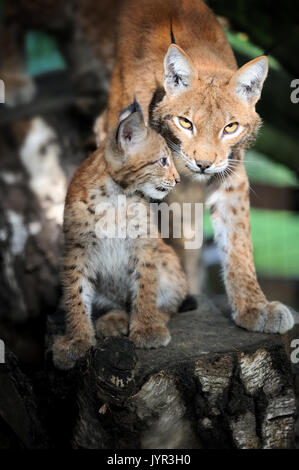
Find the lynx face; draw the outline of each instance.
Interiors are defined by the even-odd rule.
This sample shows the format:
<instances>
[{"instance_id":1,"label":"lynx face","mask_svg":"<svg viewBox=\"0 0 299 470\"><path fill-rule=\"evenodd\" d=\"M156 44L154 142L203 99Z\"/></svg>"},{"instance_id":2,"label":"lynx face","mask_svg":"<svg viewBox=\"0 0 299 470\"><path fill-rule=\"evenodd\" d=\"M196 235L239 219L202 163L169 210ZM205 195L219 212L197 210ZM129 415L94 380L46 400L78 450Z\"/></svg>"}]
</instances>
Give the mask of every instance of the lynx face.
<instances>
[{"instance_id":1,"label":"lynx face","mask_svg":"<svg viewBox=\"0 0 299 470\"><path fill-rule=\"evenodd\" d=\"M132 194L138 191L145 195L146 197L158 200L162 200L180 181L179 175L175 167L171 153L164 139L154 130L146 127L141 110L138 104L135 102L120 113L118 126L112 136L110 150L106 156L111 168L111 175L127 194Z\"/></svg>"},{"instance_id":2,"label":"lynx face","mask_svg":"<svg viewBox=\"0 0 299 470\"><path fill-rule=\"evenodd\" d=\"M234 148L247 146L257 132L261 120L255 111L255 105L259 98L268 68L267 57L262 57L254 60L236 72L231 72L226 69L215 74L206 71L200 74L195 69L189 57L177 46L171 45L164 61L164 89L158 90L154 96L150 108L151 125L158 130L165 138L174 155L178 156L178 169L184 173L192 172L197 180L207 180L216 174L225 174L234 155Z\"/></svg>"}]
</instances>

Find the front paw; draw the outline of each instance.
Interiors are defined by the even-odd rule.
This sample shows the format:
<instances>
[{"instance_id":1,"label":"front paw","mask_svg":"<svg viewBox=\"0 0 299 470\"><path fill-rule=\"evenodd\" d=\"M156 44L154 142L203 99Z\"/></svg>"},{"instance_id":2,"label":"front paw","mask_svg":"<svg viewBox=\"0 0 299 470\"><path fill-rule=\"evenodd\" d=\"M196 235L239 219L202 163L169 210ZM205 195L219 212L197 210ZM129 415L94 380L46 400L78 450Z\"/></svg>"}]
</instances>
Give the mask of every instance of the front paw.
<instances>
[{"instance_id":1,"label":"front paw","mask_svg":"<svg viewBox=\"0 0 299 470\"><path fill-rule=\"evenodd\" d=\"M255 308L248 309L247 312L240 314L235 314L233 317L237 325L256 332L271 333L276 333L283 334L292 329L294 325L294 319L289 309L284 305L279 302L270 302L264 305L259 305Z\"/></svg>"},{"instance_id":2,"label":"front paw","mask_svg":"<svg viewBox=\"0 0 299 470\"><path fill-rule=\"evenodd\" d=\"M85 356L88 350L95 344L95 340L93 338L89 339L85 338L70 338L66 336L58 336L55 341L52 348L53 354L53 362L57 368L65 370L73 368L77 360Z\"/></svg>"},{"instance_id":3,"label":"front paw","mask_svg":"<svg viewBox=\"0 0 299 470\"><path fill-rule=\"evenodd\" d=\"M167 346L171 340L171 336L169 330L163 325L151 325L147 326L142 325L136 326L131 329L130 338L135 344L137 348L151 349L156 348L163 346Z\"/></svg>"}]
</instances>

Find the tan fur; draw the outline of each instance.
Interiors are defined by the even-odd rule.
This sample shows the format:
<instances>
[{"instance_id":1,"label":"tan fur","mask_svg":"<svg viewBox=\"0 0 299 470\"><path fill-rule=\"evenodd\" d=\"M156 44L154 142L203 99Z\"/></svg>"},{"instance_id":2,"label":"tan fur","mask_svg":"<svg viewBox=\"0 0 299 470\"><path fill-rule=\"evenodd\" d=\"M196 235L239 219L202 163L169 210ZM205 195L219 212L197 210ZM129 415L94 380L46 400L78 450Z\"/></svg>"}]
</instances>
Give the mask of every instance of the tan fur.
<instances>
[{"instance_id":1,"label":"tan fur","mask_svg":"<svg viewBox=\"0 0 299 470\"><path fill-rule=\"evenodd\" d=\"M149 2L145 0L126 0L123 4L120 18L117 48L117 57L112 76L109 95L109 104L106 117L106 129L113 125L120 109L124 107L131 101L132 91L135 92L143 109L148 109L153 94L158 86L163 84L163 61L170 43L170 17L172 21L176 42L191 58L200 67L202 78L216 74L224 71L229 72L236 69L236 62L222 30L213 14L201 1L193 0L167 0L163 2L156 0ZM191 107L191 103L187 96L183 100L185 105Z\"/></svg>"},{"instance_id":2,"label":"tan fur","mask_svg":"<svg viewBox=\"0 0 299 470\"><path fill-rule=\"evenodd\" d=\"M161 237L156 238L144 237L120 240L101 240L96 235L96 225L104 214L97 212L102 203L113 202L118 195L127 196L127 205L132 202L142 204L149 216L151 208L142 193L150 191L149 184L154 188L167 185L167 192L161 194L161 198L179 181L179 177L164 139L151 129L146 129L140 118L136 125L142 126L142 133L135 147L130 151L133 139L128 138L126 151L116 141L116 136L124 140L128 131L125 127L120 131L113 130L105 143L85 161L74 177L69 188L66 200L64 220L65 246L63 282L64 295L63 300L67 316L66 336L57 338L53 348L54 360L59 368L70 368L95 342L95 333L92 321L92 307L96 302L107 314L96 322L97 334L104 336L125 333L128 327L128 304L131 305L130 336L137 346L150 348L168 344L171 335L165 325L170 315L176 311L186 294L185 277L174 251L162 241ZM167 167L161 164L160 159L167 159ZM119 124L125 126L130 116Z\"/></svg>"},{"instance_id":3,"label":"tan fur","mask_svg":"<svg viewBox=\"0 0 299 470\"><path fill-rule=\"evenodd\" d=\"M106 111L97 122L96 127L98 142L102 141L116 121L119 111L127 106L135 92L143 110L151 110L144 116L165 138L169 132L179 138L180 150L170 144L176 159L176 165L182 177L182 184L170 194L171 201L205 200L212 211L216 237L223 253L224 279L236 323L246 328L261 331L283 332L292 327L293 319L286 307L268 302L261 291L257 281L253 262L249 225L248 179L243 166L244 149L251 143L260 125L260 120L254 109L259 96L246 103L236 95L238 79L244 68L238 71L234 55L216 18L204 3L198 0L102 0L98 2L91 0L82 0L75 9L75 0L70 0L52 9L52 0L22 0L9 2L10 8L6 8L3 32L6 43L6 54L3 61L1 78L5 78L8 93L23 84L27 98L32 96L33 88L25 75L21 59L16 47L17 35L21 25L28 28L38 24L43 19L49 28L60 30L65 18L71 23L81 46L83 39L90 45L95 58L105 64L105 77L109 76L114 63L110 86L109 101ZM182 94L162 96L161 90L165 89L163 63L170 44L170 19L172 23L178 51L185 57L193 73L189 88ZM194 294L198 289L197 274L197 255L183 251L184 239L176 240L176 248L182 257L190 289ZM228 173L216 175L209 181L197 173L196 164L201 161L213 165L216 170L229 163ZM179 116L190 118L196 127L198 133L191 139L179 130L173 119ZM235 121L242 125L242 134L225 141L219 139L219 132L225 125ZM70 55L78 49L72 42ZM192 196L188 195L192 180ZM87 54L79 54L81 59Z\"/></svg>"},{"instance_id":4,"label":"tan fur","mask_svg":"<svg viewBox=\"0 0 299 470\"><path fill-rule=\"evenodd\" d=\"M176 165L184 183L171 194L171 200L190 201L186 190L191 181L196 181L198 186L196 193L200 193L208 206L212 208L216 239L222 252L225 283L233 311L233 317L238 325L251 330L282 333L293 326L293 319L287 308L280 304L267 302L257 282L253 261L249 222L248 180L243 165L244 151L254 139L261 122L255 110L267 71L267 60L263 57L251 62L238 71L233 53L216 18L203 2L192 0L168 0L162 1L128 0L123 3L120 19L116 61L112 76L107 110L97 123L96 128L104 137L121 108L127 105L134 92L144 109L149 109L148 119L151 125L165 137L176 159ZM197 282L192 281L196 267L195 257L185 253L183 262L192 291L197 290ZM178 123L179 116L186 118L193 123L192 135L182 129ZM239 125L237 133L228 137L224 132L224 127L235 122ZM177 45L170 47L170 19ZM182 244L176 248L182 253Z\"/></svg>"}]
</instances>

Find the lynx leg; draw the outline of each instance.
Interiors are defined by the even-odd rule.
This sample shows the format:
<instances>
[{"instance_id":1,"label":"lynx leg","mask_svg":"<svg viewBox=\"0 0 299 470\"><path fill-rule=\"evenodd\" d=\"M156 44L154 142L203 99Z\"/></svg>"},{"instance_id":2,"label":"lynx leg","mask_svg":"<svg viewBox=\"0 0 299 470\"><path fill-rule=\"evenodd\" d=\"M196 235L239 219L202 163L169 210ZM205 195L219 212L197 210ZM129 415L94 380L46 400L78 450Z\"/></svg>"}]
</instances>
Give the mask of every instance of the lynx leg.
<instances>
[{"instance_id":1,"label":"lynx leg","mask_svg":"<svg viewBox=\"0 0 299 470\"><path fill-rule=\"evenodd\" d=\"M154 252L144 249L138 258L143 260L137 263L134 274L136 281L132 302L132 311L130 325L130 337L134 342L136 347L149 349L167 345L171 339L170 333L166 326L168 316L158 309L157 305L158 285L158 281L157 258Z\"/></svg>"},{"instance_id":2,"label":"lynx leg","mask_svg":"<svg viewBox=\"0 0 299 470\"><path fill-rule=\"evenodd\" d=\"M164 245L161 249L160 258L158 265L158 296L157 303L158 309L166 313L170 316L177 312L187 294L187 285L186 278L176 254L170 246Z\"/></svg>"},{"instance_id":3,"label":"lynx leg","mask_svg":"<svg viewBox=\"0 0 299 470\"><path fill-rule=\"evenodd\" d=\"M64 296L63 300L64 308L67 312L66 321L66 332L65 336L57 337L53 347L53 359L56 366L62 369L68 369L74 366L76 361L80 358L83 357L90 347L95 344L95 336L91 318L91 312L94 295L94 285L92 281L90 273L85 273L85 269L84 265L86 260L84 256L85 248L78 244L66 249L64 267Z\"/></svg>"},{"instance_id":4,"label":"lynx leg","mask_svg":"<svg viewBox=\"0 0 299 470\"><path fill-rule=\"evenodd\" d=\"M284 333L293 327L294 321L291 312L283 305L277 302L268 302L258 283L253 258L250 231L250 225L248 180L245 171L241 169L238 177L233 178L227 182L226 186L221 188L212 196L214 200L211 206L211 215L215 231L215 237L221 253L225 285L233 312L233 318L236 324L249 330L270 333Z\"/></svg>"},{"instance_id":5,"label":"lynx leg","mask_svg":"<svg viewBox=\"0 0 299 470\"><path fill-rule=\"evenodd\" d=\"M193 295L199 294L203 283L202 274L200 267L200 263L201 247L197 247L193 249L187 249L189 241L186 237L186 233L190 233L191 239L194 234L201 230L202 224L202 219L198 220L198 213L196 210L196 217L194 209L196 204L200 204L203 200L203 192L198 182L186 181L182 178L181 184L167 197L167 201L173 209L170 212L170 233L171 245L175 250L180 260L186 275L187 284L189 293ZM183 208L185 203L190 204L191 210L191 216L190 221ZM175 231L178 230L178 225L180 225L180 237L175 236Z\"/></svg>"}]
</instances>

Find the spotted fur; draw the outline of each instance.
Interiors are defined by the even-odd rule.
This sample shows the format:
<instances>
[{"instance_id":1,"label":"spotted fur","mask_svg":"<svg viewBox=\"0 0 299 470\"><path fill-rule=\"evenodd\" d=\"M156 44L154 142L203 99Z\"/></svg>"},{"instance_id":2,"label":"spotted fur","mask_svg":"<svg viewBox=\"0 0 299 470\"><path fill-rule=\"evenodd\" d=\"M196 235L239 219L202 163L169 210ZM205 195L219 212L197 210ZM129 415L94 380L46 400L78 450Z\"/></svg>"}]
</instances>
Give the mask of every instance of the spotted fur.
<instances>
[{"instance_id":1,"label":"spotted fur","mask_svg":"<svg viewBox=\"0 0 299 470\"><path fill-rule=\"evenodd\" d=\"M143 110L149 109L149 124L165 137L176 159L176 165L182 177L182 184L169 195L169 201L188 202L205 201L211 208L216 237L222 253L224 280L236 324L251 330L283 333L293 327L293 319L288 309L281 304L268 302L259 287L253 263L249 216L248 180L243 163L244 150L253 142L261 122L255 110L267 72L267 58L259 58L237 70L236 61L219 22L203 1L196 0L103 0L96 2L92 0L68 0L58 5L54 0L13 0L5 3L3 35L6 44L0 76L6 83L6 103L31 99L34 92L33 84L25 73L24 63L18 45L20 31L35 27L45 27L56 33L71 65L72 76L78 77L77 82L84 83L83 77L91 64L95 63L99 82L104 78L100 71L104 70L106 79L112 71L108 107L95 126L98 141L102 142L116 121L119 111L128 105L133 94L137 95ZM198 292L198 252L184 251L184 238L172 241L185 267L190 293ZM236 120L242 125L242 132L230 140L219 140L219 133L227 123ZM184 116L195 122L196 134L191 138L179 128L174 118ZM130 174L124 178L122 191L130 181ZM200 161L210 168L203 175ZM71 32L71 40L65 40L66 32ZM93 208L86 210L93 217Z\"/></svg>"},{"instance_id":2,"label":"spotted fur","mask_svg":"<svg viewBox=\"0 0 299 470\"><path fill-rule=\"evenodd\" d=\"M222 253L223 275L235 322L240 326L250 330L283 333L294 326L292 315L286 307L278 303L271 303L266 299L259 286L253 262L249 215L248 180L243 164L244 151L253 141L262 122L254 107L260 97L264 81L267 75L268 62L266 57L259 57L238 69L235 58L222 29L216 18L203 1L195 0L151 0L127 0L120 19L120 29L117 45L117 59L113 69L107 110L99 120L96 128L99 140L108 131L120 108L127 104L133 92L137 94L143 109L149 109L148 119L151 126L164 137L175 158L176 166L182 178L182 183L168 198L169 202L189 202L204 201L211 208L216 240ZM183 250L185 239L174 240L174 245L181 256L187 276L189 290L193 293L198 292L198 252ZM231 135L224 134L226 126L238 122L237 131ZM191 131L180 125L181 116L192 123ZM170 29L170 18L172 25L172 35Z\"/></svg>"},{"instance_id":3,"label":"spotted fur","mask_svg":"<svg viewBox=\"0 0 299 470\"><path fill-rule=\"evenodd\" d=\"M53 346L54 360L59 368L70 368L95 342L95 327L99 335L104 336L130 332L130 337L138 347L151 348L168 345L171 336L165 324L170 316L177 311L186 294L186 281L178 259L172 248L166 245L158 234L157 238L146 237L143 233L138 233L137 238L124 237L102 238L97 231L97 224L105 217L107 204L116 205L118 196L126 196L127 208L133 203L141 205L145 210L148 224L153 223L150 219L151 208L146 198L153 198L161 200L179 181L179 176L175 168L171 154L163 138L151 129L146 128L141 113L131 109L125 116L121 115L118 126L108 137L105 143L85 161L74 177L69 188L66 200L64 220L65 245L63 278L64 306L67 313L67 324L66 335L58 338ZM98 319L94 328L92 317L94 305L106 314ZM132 214L128 219L128 223L136 223ZM107 223L112 225L112 220L107 217Z\"/></svg>"}]
</instances>

